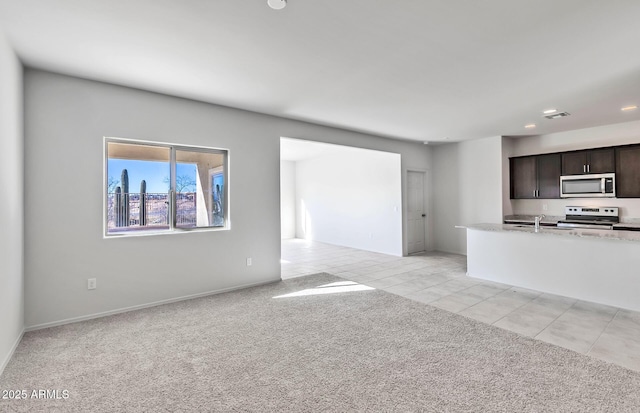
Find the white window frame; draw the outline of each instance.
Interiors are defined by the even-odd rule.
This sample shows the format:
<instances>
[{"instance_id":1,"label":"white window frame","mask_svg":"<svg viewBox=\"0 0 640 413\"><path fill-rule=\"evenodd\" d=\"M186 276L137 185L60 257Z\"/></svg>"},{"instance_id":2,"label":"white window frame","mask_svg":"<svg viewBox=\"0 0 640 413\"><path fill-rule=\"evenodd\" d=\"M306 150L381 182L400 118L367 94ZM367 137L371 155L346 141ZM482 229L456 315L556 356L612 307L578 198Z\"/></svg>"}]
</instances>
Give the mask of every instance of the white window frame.
<instances>
[{"instance_id":1,"label":"white window frame","mask_svg":"<svg viewBox=\"0 0 640 413\"><path fill-rule=\"evenodd\" d=\"M174 234L209 231L213 232L230 230L230 203L229 150L225 148L190 145L163 142L111 137L103 137L103 238L117 238L139 236ZM108 143L119 143L123 144L160 147L169 149L170 155L170 188L168 192L169 206L169 229L149 229L127 232L109 232L108 223L108 161ZM176 226L176 215L177 211L176 204L176 151L184 151L222 154L224 158L222 166L216 168L216 170L222 171L224 176L224 186L223 190L224 204L224 226L192 227L182 227Z\"/></svg>"}]
</instances>

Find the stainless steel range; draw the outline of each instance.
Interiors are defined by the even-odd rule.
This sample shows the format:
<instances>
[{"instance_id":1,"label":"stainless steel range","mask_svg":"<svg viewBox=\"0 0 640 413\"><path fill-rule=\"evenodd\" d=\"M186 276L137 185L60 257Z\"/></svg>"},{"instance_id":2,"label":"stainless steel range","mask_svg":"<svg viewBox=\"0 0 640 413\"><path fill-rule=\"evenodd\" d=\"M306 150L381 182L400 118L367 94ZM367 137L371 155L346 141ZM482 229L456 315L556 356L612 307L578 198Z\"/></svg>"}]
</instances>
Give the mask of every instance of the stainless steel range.
<instances>
[{"instance_id":1,"label":"stainless steel range","mask_svg":"<svg viewBox=\"0 0 640 413\"><path fill-rule=\"evenodd\" d=\"M613 229L613 225L619 223L619 211L618 207L589 207L567 206L565 209L565 219L558 221L557 227L581 228L596 229Z\"/></svg>"}]
</instances>

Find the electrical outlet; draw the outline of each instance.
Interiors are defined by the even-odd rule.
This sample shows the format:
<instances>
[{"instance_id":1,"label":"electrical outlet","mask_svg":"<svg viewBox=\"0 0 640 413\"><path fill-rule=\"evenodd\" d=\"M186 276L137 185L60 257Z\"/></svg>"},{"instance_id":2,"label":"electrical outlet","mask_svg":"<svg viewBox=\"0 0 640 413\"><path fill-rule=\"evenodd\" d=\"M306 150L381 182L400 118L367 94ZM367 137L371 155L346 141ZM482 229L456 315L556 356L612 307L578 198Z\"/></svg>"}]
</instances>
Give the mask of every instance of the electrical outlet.
<instances>
[{"instance_id":1,"label":"electrical outlet","mask_svg":"<svg viewBox=\"0 0 640 413\"><path fill-rule=\"evenodd\" d=\"M91 278L87 280L87 286L88 290L92 290L97 288L97 282L96 278Z\"/></svg>"},{"instance_id":2,"label":"electrical outlet","mask_svg":"<svg viewBox=\"0 0 640 413\"><path fill-rule=\"evenodd\" d=\"M246 264L247 266L251 266L252 264L252 257L251 259L250 257L246 259Z\"/></svg>"},{"instance_id":3,"label":"electrical outlet","mask_svg":"<svg viewBox=\"0 0 640 413\"><path fill-rule=\"evenodd\" d=\"M370 233L369 236L370 239L373 239L374 238L374 234L372 233Z\"/></svg>"},{"instance_id":4,"label":"electrical outlet","mask_svg":"<svg viewBox=\"0 0 640 413\"><path fill-rule=\"evenodd\" d=\"M548 210L548 206L547 204L543 204L543 210L546 211Z\"/></svg>"}]
</instances>

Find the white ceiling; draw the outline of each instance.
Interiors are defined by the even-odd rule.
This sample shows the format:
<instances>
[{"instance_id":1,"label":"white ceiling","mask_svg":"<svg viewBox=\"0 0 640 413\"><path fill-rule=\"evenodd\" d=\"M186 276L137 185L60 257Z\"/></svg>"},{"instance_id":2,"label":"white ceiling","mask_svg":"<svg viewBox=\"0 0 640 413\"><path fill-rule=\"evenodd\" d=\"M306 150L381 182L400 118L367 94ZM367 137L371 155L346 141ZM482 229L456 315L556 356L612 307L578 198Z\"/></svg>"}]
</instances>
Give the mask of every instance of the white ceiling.
<instances>
[{"instance_id":1,"label":"white ceiling","mask_svg":"<svg viewBox=\"0 0 640 413\"><path fill-rule=\"evenodd\" d=\"M640 119L640 111L621 113L621 106L640 103L640 0L493 0L489 1L439 0L347 0L343 1L293 0L281 11L271 10L263 0L0 0L0 27L27 66L199 100L395 138L425 141L460 140L500 135L519 135L548 133ZM548 107L569 111L573 116L556 120L543 119L540 112ZM539 126L534 130L523 129L531 121Z\"/></svg>"}]
</instances>

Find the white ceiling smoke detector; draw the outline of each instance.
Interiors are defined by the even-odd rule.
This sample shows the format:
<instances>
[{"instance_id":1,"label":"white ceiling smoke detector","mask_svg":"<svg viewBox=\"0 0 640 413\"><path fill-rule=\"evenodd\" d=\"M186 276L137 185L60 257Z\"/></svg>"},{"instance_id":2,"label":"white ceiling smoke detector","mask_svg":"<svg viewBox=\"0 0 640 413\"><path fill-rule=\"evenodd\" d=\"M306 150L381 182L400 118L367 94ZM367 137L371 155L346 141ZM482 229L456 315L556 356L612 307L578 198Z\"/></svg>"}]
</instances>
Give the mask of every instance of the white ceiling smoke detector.
<instances>
[{"instance_id":1,"label":"white ceiling smoke detector","mask_svg":"<svg viewBox=\"0 0 640 413\"><path fill-rule=\"evenodd\" d=\"M287 3L287 1L285 0L267 0L268 6L275 10L280 10L286 7Z\"/></svg>"}]
</instances>

